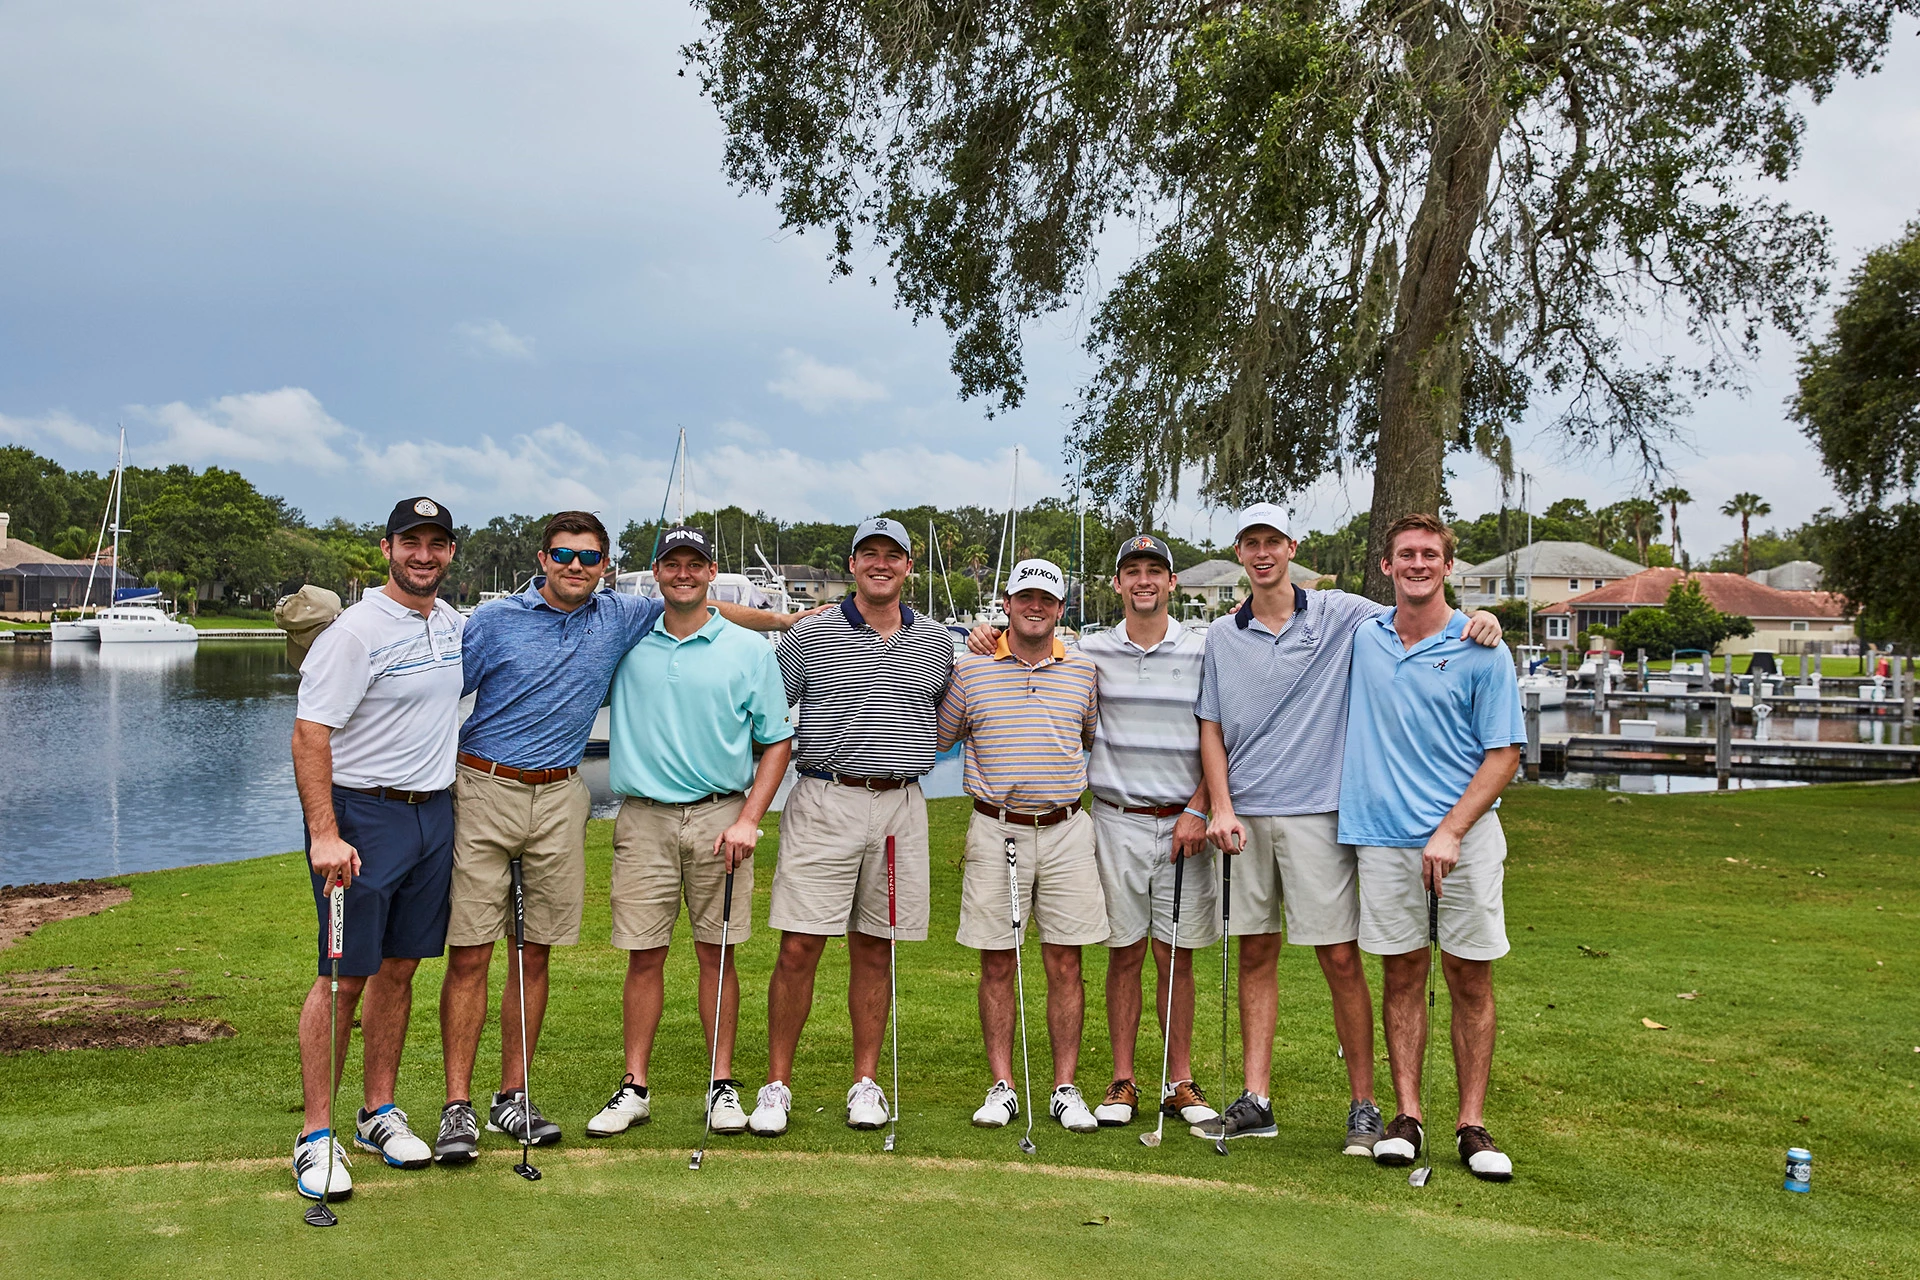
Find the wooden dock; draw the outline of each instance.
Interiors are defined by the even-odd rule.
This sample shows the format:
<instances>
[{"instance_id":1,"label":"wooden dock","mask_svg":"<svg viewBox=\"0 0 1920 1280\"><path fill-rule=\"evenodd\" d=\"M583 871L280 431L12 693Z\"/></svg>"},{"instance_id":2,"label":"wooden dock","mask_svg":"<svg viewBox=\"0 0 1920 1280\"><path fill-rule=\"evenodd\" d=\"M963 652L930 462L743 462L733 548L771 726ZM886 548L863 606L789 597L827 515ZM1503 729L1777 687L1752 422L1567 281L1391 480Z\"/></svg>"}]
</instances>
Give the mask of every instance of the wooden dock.
<instances>
[{"instance_id":1,"label":"wooden dock","mask_svg":"<svg viewBox=\"0 0 1920 1280\"><path fill-rule=\"evenodd\" d=\"M1920 778L1920 745L1890 745L1793 740L1733 739L1723 747L1714 737L1626 737L1621 735L1577 734L1540 741L1541 772L1670 774L1713 777L1720 772L1716 754L1724 750L1726 771L1731 777L1807 781L1852 781Z\"/></svg>"}]
</instances>

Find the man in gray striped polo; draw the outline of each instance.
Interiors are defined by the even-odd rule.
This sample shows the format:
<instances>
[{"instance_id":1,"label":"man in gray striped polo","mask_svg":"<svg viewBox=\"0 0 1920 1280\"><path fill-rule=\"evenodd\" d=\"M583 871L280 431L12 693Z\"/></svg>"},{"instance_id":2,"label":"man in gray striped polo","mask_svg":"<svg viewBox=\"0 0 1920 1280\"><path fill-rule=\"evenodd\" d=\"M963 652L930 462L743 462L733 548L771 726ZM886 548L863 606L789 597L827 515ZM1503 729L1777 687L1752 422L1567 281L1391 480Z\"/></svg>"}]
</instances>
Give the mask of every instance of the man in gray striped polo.
<instances>
[{"instance_id":1,"label":"man in gray striped polo","mask_svg":"<svg viewBox=\"0 0 1920 1280\"><path fill-rule=\"evenodd\" d=\"M1193 1079L1191 1056L1194 1002L1192 951L1215 943L1220 935L1217 891L1206 832L1206 794L1199 757L1199 729L1192 710L1199 691L1206 634L1169 617L1169 602L1178 582L1167 543L1147 533L1122 542L1112 583L1125 609L1121 626L1085 637L1079 651L1096 665L1100 717L1088 765L1097 856L1109 922L1106 1004L1114 1077L1094 1115L1104 1127L1130 1124L1139 1105L1134 1059L1143 1003L1141 974L1150 939L1155 962L1156 1003L1168 1050L1168 1087L1152 1104L1191 1124L1218 1119ZM1175 859L1197 857L1183 876L1179 935L1172 936ZM1170 1007L1158 1004L1167 997L1169 967L1173 975Z\"/></svg>"},{"instance_id":2,"label":"man in gray striped polo","mask_svg":"<svg viewBox=\"0 0 1920 1280\"><path fill-rule=\"evenodd\" d=\"M1290 569L1297 542L1288 534L1289 517L1275 504L1257 503L1240 513L1233 546L1253 588L1242 606L1210 627L1198 701L1202 763L1212 811L1207 836L1218 849L1238 857L1232 869L1231 933L1241 938L1239 999L1243 1045L1244 1090L1220 1119L1192 1127L1196 1137L1276 1137L1270 1093L1273 1039L1277 1021L1277 961L1282 939L1314 947L1331 994L1335 1026L1348 1074L1351 1093L1343 1152L1368 1157L1384 1128L1373 1098L1373 1015L1358 945L1360 914L1355 849L1336 838L1354 634L1360 626L1388 611L1384 605L1338 590L1308 592L1291 583ZM1472 615L1466 635L1485 646L1499 644L1502 632L1496 616L1483 610Z\"/></svg>"}]
</instances>

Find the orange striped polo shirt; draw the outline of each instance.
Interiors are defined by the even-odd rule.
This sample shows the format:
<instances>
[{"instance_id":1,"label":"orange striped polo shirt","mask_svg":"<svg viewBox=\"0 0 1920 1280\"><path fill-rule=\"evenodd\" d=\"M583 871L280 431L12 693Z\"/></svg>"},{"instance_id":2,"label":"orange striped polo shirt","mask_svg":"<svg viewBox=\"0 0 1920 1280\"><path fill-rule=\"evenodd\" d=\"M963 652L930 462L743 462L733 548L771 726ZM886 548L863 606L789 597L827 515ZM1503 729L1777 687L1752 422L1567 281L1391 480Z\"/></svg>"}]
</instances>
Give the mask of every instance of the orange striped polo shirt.
<instances>
[{"instance_id":1,"label":"orange striped polo shirt","mask_svg":"<svg viewBox=\"0 0 1920 1280\"><path fill-rule=\"evenodd\" d=\"M961 654L937 714L940 749L966 741L964 785L968 795L993 805L1023 812L1037 812L1077 802L1087 783L1085 750L1092 742L1097 719L1097 672L1093 663L1054 640L1052 656L1031 667L1012 654L1003 635L994 657Z\"/></svg>"}]
</instances>

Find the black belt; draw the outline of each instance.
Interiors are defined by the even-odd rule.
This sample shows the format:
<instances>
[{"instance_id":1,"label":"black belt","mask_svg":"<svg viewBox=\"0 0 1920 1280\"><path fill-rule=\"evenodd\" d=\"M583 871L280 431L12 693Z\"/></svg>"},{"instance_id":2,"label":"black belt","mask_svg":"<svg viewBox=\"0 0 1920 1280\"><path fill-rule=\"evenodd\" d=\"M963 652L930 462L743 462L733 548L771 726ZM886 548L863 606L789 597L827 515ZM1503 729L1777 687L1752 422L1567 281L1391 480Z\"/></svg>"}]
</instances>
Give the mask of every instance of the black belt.
<instances>
[{"instance_id":1,"label":"black belt","mask_svg":"<svg viewBox=\"0 0 1920 1280\"><path fill-rule=\"evenodd\" d=\"M642 796L630 796L626 798L651 806L660 807L688 808L715 802L743 799L746 793L742 790L723 793L713 793L685 802L664 801Z\"/></svg>"},{"instance_id":2,"label":"black belt","mask_svg":"<svg viewBox=\"0 0 1920 1280\"><path fill-rule=\"evenodd\" d=\"M428 803L445 794L445 790L433 791L411 791L388 787L360 788L334 784L339 789L382 799L402 802L411 805L419 805Z\"/></svg>"}]
</instances>

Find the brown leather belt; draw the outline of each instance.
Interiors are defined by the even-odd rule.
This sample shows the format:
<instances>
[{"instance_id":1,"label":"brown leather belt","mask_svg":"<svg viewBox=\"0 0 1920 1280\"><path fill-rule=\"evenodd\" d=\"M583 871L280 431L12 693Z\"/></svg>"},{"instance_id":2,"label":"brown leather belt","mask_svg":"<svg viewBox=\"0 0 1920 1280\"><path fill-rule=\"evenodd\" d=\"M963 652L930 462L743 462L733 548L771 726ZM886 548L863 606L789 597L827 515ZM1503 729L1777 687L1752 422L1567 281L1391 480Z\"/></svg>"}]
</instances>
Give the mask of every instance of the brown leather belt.
<instances>
[{"instance_id":1,"label":"brown leather belt","mask_svg":"<svg viewBox=\"0 0 1920 1280\"><path fill-rule=\"evenodd\" d=\"M846 786L879 792L903 788L915 782L916 778L868 778L834 774L823 770L802 770L802 776Z\"/></svg>"},{"instance_id":2,"label":"brown leather belt","mask_svg":"<svg viewBox=\"0 0 1920 1280\"><path fill-rule=\"evenodd\" d=\"M338 789L383 799L397 801L412 805L419 805L429 803L446 792L442 791L410 791L388 787L358 788L334 784Z\"/></svg>"},{"instance_id":3,"label":"brown leather belt","mask_svg":"<svg viewBox=\"0 0 1920 1280\"><path fill-rule=\"evenodd\" d=\"M712 803L744 799L745 791L734 791L726 793L712 793L687 802L675 802L658 800L643 796L630 796L625 798L654 807L675 808L689 808Z\"/></svg>"},{"instance_id":4,"label":"brown leather belt","mask_svg":"<svg viewBox=\"0 0 1920 1280\"><path fill-rule=\"evenodd\" d=\"M1052 826L1064 821L1080 811L1077 806L1063 806L1039 813L1022 812L994 806L984 801L975 799L973 805L975 812L1010 824L1035 827Z\"/></svg>"},{"instance_id":5,"label":"brown leather belt","mask_svg":"<svg viewBox=\"0 0 1920 1280\"><path fill-rule=\"evenodd\" d=\"M1187 806L1179 803L1161 806L1150 806L1138 807L1118 805L1103 800L1100 802L1125 814L1147 816L1159 818L1177 817L1186 811Z\"/></svg>"},{"instance_id":6,"label":"brown leather belt","mask_svg":"<svg viewBox=\"0 0 1920 1280\"><path fill-rule=\"evenodd\" d=\"M459 763L484 773L529 785L543 785L568 779L577 772L577 767L538 769L521 769L496 763L461 751L456 758Z\"/></svg>"}]
</instances>

